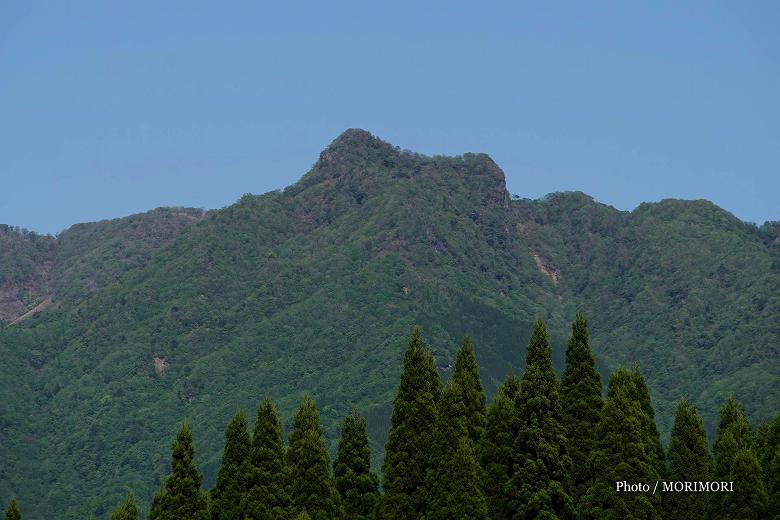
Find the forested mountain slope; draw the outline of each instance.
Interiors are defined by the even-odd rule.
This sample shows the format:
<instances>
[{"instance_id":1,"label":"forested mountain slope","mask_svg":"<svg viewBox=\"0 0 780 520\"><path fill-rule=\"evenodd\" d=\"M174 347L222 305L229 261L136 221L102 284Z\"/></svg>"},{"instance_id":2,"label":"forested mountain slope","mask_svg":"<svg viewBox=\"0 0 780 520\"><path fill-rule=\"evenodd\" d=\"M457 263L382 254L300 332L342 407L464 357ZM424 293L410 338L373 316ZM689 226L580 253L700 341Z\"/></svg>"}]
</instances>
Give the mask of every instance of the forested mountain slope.
<instances>
[{"instance_id":1,"label":"forested mountain slope","mask_svg":"<svg viewBox=\"0 0 780 520\"><path fill-rule=\"evenodd\" d=\"M755 420L768 418L780 400L780 251L777 225L751 226L705 201L665 201L622 213L579 193L559 193L537 201L509 198L501 169L485 154L431 158L402 151L360 130L348 130L332 143L302 180L282 191L241 198L235 205L205 215L186 213L157 233L156 226L73 228L56 239L16 236L18 255L0 251L0 274L30 269L28 294L18 298L28 307L51 287L61 304L0 330L0 496L16 495L34 507L33 518L102 514L132 487L144 504L167 471L167 443L183 416L191 420L207 484L211 484L219 462L223 428L238 406L251 411L265 395L274 398L287 422L304 391L314 392L329 439L337 437L336 426L355 404L367 417L375 453L380 454L406 336L413 324L420 324L445 376L464 333L471 334L489 395L510 369L519 370L525 343L537 316L547 320L559 368L569 323L578 309L588 316L596 358L602 371L638 361L649 381L662 431L669 431L673 403L685 394L699 405L709 430L715 429L716 409L733 390Z\"/></svg>"},{"instance_id":2,"label":"forested mountain slope","mask_svg":"<svg viewBox=\"0 0 780 520\"><path fill-rule=\"evenodd\" d=\"M76 303L98 289L114 282L127 270L145 265L156 250L169 245L182 229L205 217L203 210L186 208L159 208L148 212L119 219L73 225L57 236L43 235L6 225L0 225L0 322L20 321L49 306L63 302Z\"/></svg>"}]
</instances>

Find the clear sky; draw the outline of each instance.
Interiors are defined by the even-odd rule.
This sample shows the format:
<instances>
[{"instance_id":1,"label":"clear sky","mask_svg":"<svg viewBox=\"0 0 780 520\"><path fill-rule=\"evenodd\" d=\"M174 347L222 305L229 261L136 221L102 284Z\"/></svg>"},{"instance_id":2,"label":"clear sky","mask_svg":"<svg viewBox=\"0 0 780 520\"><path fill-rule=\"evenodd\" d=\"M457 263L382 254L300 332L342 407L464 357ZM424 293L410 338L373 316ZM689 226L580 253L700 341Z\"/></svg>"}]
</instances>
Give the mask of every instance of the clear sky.
<instances>
[{"instance_id":1,"label":"clear sky","mask_svg":"<svg viewBox=\"0 0 780 520\"><path fill-rule=\"evenodd\" d=\"M621 209L633 209L638 203L666 198L707 198L749 222L780 219L780 2L445 2L236 2L154 1L106 2L6 0L0 2L0 221L52 234L78 222L112 218L169 204L218 209L233 202L246 192L261 193L290 185L309 169L325 146L347 127L361 127L396 145L427 154L489 153L505 171L510 192L534 199L552 191L580 190Z\"/></svg>"}]
</instances>

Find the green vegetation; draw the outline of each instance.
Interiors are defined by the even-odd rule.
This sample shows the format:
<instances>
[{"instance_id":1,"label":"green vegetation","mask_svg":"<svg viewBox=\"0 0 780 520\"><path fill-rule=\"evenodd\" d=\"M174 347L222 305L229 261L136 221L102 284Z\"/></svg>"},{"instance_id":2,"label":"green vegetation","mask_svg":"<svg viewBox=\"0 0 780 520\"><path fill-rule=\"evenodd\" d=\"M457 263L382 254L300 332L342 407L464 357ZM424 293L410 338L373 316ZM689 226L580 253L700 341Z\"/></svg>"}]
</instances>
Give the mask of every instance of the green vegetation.
<instances>
[{"instance_id":1,"label":"green vegetation","mask_svg":"<svg viewBox=\"0 0 780 520\"><path fill-rule=\"evenodd\" d=\"M352 413L345 418L341 431L341 439L338 445L337 457L334 462L334 474L336 487L341 497L346 517L350 519L361 520L373 519L380 495L378 487L379 481L375 473L371 471L371 451L364 418L358 415L357 411L353 409Z\"/></svg>"},{"instance_id":2,"label":"green vegetation","mask_svg":"<svg viewBox=\"0 0 780 520\"><path fill-rule=\"evenodd\" d=\"M341 518L343 513L340 497L338 493L331 473L328 454L324 441L318 412L312 396L306 395L295 414L293 421L293 429L290 435L287 462L291 473L290 488L293 512L306 511L313 520L327 520Z\"/></svg>"},{"instance_id":3,"label":"green vegetation","mask_svg":"<svg viewBox=\"0 0 780 520\"><path fill-rule=\"evenodd\" d=\"M567 432L567 451L572 459L582 462L572 467L573 496L580 498L593 481L594 471L590 464L589 455L595 451L596 443L595 433L603 404L601 378L596 370L594 357L588 342L588 330L585 318L578 313L572 327L572 334L567 344L565 367L561 380L561 421Z\"/></svg>"},{"instance_id":4,"label":"green vegetation","mask_svg":"<svg viewBox=\"0 0 780 520\"><path fill-rule=\"evenodd\" d=\"M286 518L290 503L287 485L288 474L285 462L285 453L281 421L274 405L269 399L265 399L258 408L252 441L252 448L250 458L250 467L247 477L247 491L241 502L241 508L246 518L256 520L281 520Z\"/></svg>"},{"instance_id":5,"label":"green vegetation","mask_svg":"<svg viewBox=\"0 0 780 520\"><path fill-rule=\"evenodd\" d=\"M758 454L754 453L752 433L740 404L731 396L721 410L721 423L715 445L716 476L733 481L737 492L710 496L699 490L655 493L660 471L654 437L648 436L646 403L642 400L644 382L638 368L619 368L609 379L608 396L599 414L593 452L565 453L565 431L555 422L558 380L551 366L546 327L539 319L529 341L526 368L520 381L510 373L487 410L487 422L476 444L471 440L469 427L479 415L468 403L485 403L463 387L482 388L472 363L474 348L469 340L459 349L459 368L441 392L437 373L431 369L432 358L417 327L412 332L395 403L395 432L388 437L384 471L396 479L382 495L370 466L371 455L364 420L354 409L344 420L336 459L331 473L316 404L306 393L294 415L287 449L283 445L280 420L270 399L261 403L251 439L245 415L238 411L227 425L224 452L216 483L208 494L200 488L201 477L193 461L194 448L189 423L185 422L172 446L172 473L153 500L149 519L184 519L211 518L266 519L352 519L397 518L409 511L425 520L463 519L576 518L608 519L765 518L773 512L761 485L761 461L772 490L772 465L777 463L779 414L757 432ZM661 457L662 471L676 482L712 482L713 468L703 425L694 406L683 400L678 406L668 459ZM566 492L572 486L565 472L569 463L594 468L586 492L576 504ZM419 451L398 456L400 450L420 447L412 443L398 443L400 433L414 435L413 426L427 423L432 401L434 426L418 429L429 442L425 459ZM132 492L110 516L111 520L137 519L139 515ZM402 477L420 469L426 466L424 481L406 480L416 485L404 487ZM6 518L21 518L14 500L7 508ZM582 338L584 319L578 315L572 329ZM618 483L646 485L644 489L615 489ZM576 367L566 365L570 375Z\"/></svg>"},{"instance_id":6,"label":"green vegetation","mask_svg":"<svg viewBox=\"0 0 780 520\"><path fill-rule=\"evenodd\" d=\"M668 460L668 480L682 482L711 481L713 477L713 464L703 423L698 415L695 407L686 400L681 400L677 409L669 447ZM707 517L711 507L712 500L704 493L670 493L663 496L664 512L666 517L682 520L695 520Z\"/></svg>"},{"instance_id":7,"label":"green vegetation","mask_svg":"<svg viewBox=\"0 0 780 520\"><path fill-rule=\"evenodd\" d=\"M208 497L205 492L201 490L202 477L193 459L194 449L192 434L188 422L185 420L172 446L172 473L160 490L154 496L149 515L150 520L176 520L184 518L195 520L206 520L208 516Z\"/></svg>"},{"instance_id":8,"label":"green vegetation","mask_svg":"<svg viewBox=\"0 0 780 520\"><path fill-rule=\"evenodd\" d=\"M437 431L437 407L441 394L440 380L433 357L423 342L420 329L414 328L405 357L399 387L393 403L391 426L387 441L383 469L383 479L384 497L378 514L382 519L405 518L412 520L424 517L426 496L425 483L426 476L432 465L431 451Z\"/></svg>"},{"instance_id":9,"label":"green vegetation","mask_svg":"<svg viewBox=\"0 0 780 520\"><path fill-rule=\"evenodd\" d=\"M15 499L12 499L9 504L5 511L4 518L6 520L22 520L21 512L17 503Z\"/></svg>"},{"instance_id":10,"label":"green vegetation","mask_svg":"<svg viewBox=\"0 0 780 520\"><path fill-rule=\"evenodd\" d=\"M487 409L487 420L485 433L479 447L480 462L484 472L484 480L483 489L487 501L489 517L498 520L507 520L512 517L508 506L510 497L507 487L513 474L513 446L515 437L517 433L517 423L515 401L519 392L519 380L511 374L499 388L493 401Z\"/></svg>"},{"instance_id":11,"label":"green vegetation","mask_svg":"<svg viewBox=\"0 0 780 520\"><path fill-rule=\"evenodd\" d=\"M717 480L734 482L734 492L721 494L714 510L720 518L749 520L764 518L763 514L766 509L768 500L760 464L755 452L753 434L743 409L733 396L729 396L720 413L721 420L713 447L715 464L715 475Z\"/></svg>"},{"instance_id":12,"label":"green vegetation","mask_svg":"<svg viewBox=\"0 0 780 520\"><path fill-rule=\"evenodd\" d=\"M557 382L551 359L551 350L545 325L542 320L537 320L529 342L526 357L526 367L522 377L515 415L519 424L513 446L513 473L511 485L509 509L514 520L542 518L574 518L574 507L569 492L571 485L571 460L566 452L566 433L561 421L561 412Z\"/></svg>"},{"instance_id":13,"label":"green vegetation","mask_svg":"<svg viewBox=\"0 0 780 520\"><path fill-rule=\"evenodd\" d=\"M225 435L225 446L221 464L214 487L211 492L211 520L240 520L244 517L241 502L247 491L247 477L249 473L250 454L252 447L252 440L248 428L248 422L245 414L239 410L228 425Z\"/></svg>"},{"instance_id":14,"label":"green vegetation","mask_svg":"<svg viewBox=\"0 0 780 520\"><path fill-rule=\"evenodd\" d=\"M139 512L132 493L130 493L125 501L121 504L112 512L109 520L138 520L139 516Z\"/></svg>"},{"instance_id":15,"label":"green vegetation","mask_svg":"<svg viewBox=\"0 0 780 520\"><path fill-rule=\"evenodd\" d=\"M539 201L509 200L501 170L484 154L432 158L402 151L362 131L350 130L334 141L300 182L282 191L243 198L226 209L179 218L174 209L71 229L55 239L8 230L0 254L3 293L22 311L53 295L53 305L20 323L0 325L0 497L17 496L31 518L82 519L93 513L103 519L133 489L142 512L171 469L165 441L186 416L192 419L197 464L207 488L215 486L223 450L225 426L237 408L253 410L262 396L270 396L288 422L305 391L317 397L328 452L335 457L339 425L355 406L365 418L375 468L380 468L408 330L418 322L427 332L436 375L448 379L456 363L457 348L466 333L474 340L483 390L490 401L509 370L523 370L522 346L539 316L549 325L553 367L563 370L569 319L580 309L589 317L589 340L601 376L637 361L643 368L662 440L667 442L677 404L684 395L694 402L710 437L714 436L718 409L731 391L743 403L752 424L771 419L780 400L780 367L770 361L780 338L780 260L776 225L752 227L705 201L663 201L623 213L577 193L554 194ZM560 397L561 422L566 421L565 401Z\"/></svg>"},{"instance_id":16,"label":"green vegetation","mask_svg":"<svg viewBox=\"0 0 780 520\"><path fill-rule=\"evenodd\" d=\"M659 478L654 461L653 445L647 445L648 439L645 428L646 416L641 404L636 399L637 393L635 372L622 367L609 378L608 393L596 431L596 448L591 455L591 464L594 469L594 480L581 500L580 505L584 517L590 519L636 519L659 518L659 496L640 492L621 492L616 489L616 482L637 483L655 483Z\"/></svg>"}]
</instances>

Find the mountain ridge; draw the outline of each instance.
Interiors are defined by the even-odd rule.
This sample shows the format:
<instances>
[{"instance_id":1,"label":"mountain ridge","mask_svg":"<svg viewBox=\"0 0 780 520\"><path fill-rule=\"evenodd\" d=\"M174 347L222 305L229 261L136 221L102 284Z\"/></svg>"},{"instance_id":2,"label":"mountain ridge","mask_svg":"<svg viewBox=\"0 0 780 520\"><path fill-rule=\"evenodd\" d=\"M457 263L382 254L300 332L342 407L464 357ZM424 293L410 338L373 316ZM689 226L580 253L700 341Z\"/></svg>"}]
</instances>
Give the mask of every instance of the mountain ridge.
<instances>
[{"instance_id":1,"label":"mountain ridge","mask_svg":"<svg viewBox=\"0 0 780 520\"><path fill-rule=\"evenodd\" d=\"M131 486L144 504L167 470L167 440L184 415L193 419L200 464L210 485L219 461L223 426L237 407L252 409L265 394L274 398L287 421L302 392L312 392L319 401L329 441L335 440L337 423L356 405L366 415L377 464L406 336L413 324L421 324L444 376L464 333L473 337L485 387L490 395L509 369L520 371L524 344L537 317L549 323L555 364L560 369L570 320L578 310L588 316L594 350L602 375L622 364L639 362L648 379L662 431L668 432L675 401L686 394L696 401L711 432L722 398L735 391L756 421L775 411L777 389L780 301L780 262L773 231L750 226L713 205L667 201L625 213L578 192L558 193L539 200L510 199L502 170L485 154L430 157L403 151L362 131L347 130L299 181L282 191L244 196L234 204L169 231L161 242L143 241L126 264L110 226L94 237L73 234L76 265L63 270L63 303L15 325L0 327L0 342L7 359L0 377L0 459L0 495L41 492L37 515L81 517L90 512L100 514ZM110 267L91 291L81 275L97 265Z\"/></svg>"}]
</instances>

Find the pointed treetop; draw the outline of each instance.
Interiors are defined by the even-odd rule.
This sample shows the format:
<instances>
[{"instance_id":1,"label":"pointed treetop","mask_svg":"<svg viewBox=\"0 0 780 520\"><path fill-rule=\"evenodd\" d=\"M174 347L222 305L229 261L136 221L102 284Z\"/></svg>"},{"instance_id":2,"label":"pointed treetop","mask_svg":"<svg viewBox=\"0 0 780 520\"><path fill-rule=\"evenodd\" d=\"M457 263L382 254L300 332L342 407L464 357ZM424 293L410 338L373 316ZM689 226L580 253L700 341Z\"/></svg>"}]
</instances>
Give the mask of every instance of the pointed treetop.
<instances>
[{"instance_id":1,"label":"pointed treetop","mask_svg":"<svg viewBox=\"0 0 780 520\"><path fill-rule=\"evenodd\" d=\"M241 465L248 459L251 446L251 441L249 433L247 416L243 410L237 410L229 424L225 434L226 443L223 458L223 464L228 463L237 465Z\"/></svg>"},{"instance_id":2,"label":"pointed treetop","mask_svg":"<svg viewBox=\"0 0 780 520\"><path fill-rule=\"evenodd\" d=\"M341 502L331 473L328 452L322 434L319 414L314 399L307 393L303 398L293 418L293 428L290 434L287 454L291 473L290 492L295 512L307 511L316 520L341 518Z\"/></svg>"},{"instance_id":3,"label":"pointed treetop","mask_svg":"<svg viewBox=\"0 0 780 520\"><path fill-rule=\"evenodd\" d=\"M4 520L21 520L22 518L21 512L17 502L15 499L12 499L8 505L5 512Z\"/></svg>"},{"instance_id":4,"label":"pointed treetop","mask_svg":"<svg viewBox=\"0 0 780 520\"><path fill-rule=\"evenodd\" d=\"M526 367L531 366L536 366L544 370L548 368L552 371L551 356L551 350L546 325L542 319L538 319L535 324L532 333L528 346L526 357Z\"/></svg>"},{"instance_id":5,"label":"pointed treetop","mask_svg":"<svg viewBox=\"0 0 780 520\"><path fill-rule=\"evenodd\" d=\"M218 472L216 483L211 492L211 511L213 520L226 520L240 517L242 513L241 506L241 500L244 496L247 488L247 479L248 467L251 449L251 440L248 428L248 421L243 411L238 410L229 423L225 433L225 443L221 465Z\"/></svg>"},{"instance_id":6,"label":"pointed treetop","mask_svg":"<svg viewBox=\"0 0 780 520\"><path fill-rule=\"evenodd\" d=\"M460 412L470 440L476 444L484 433L486 409L485 403L486 399L479 373L473 345L470 339L467 335L457 353L455 370L451 382L456 398L459 402Z\"/></svg>"},{"instance_id":7,"label":"pointed treetop","mask_svg":"<svg viewBox=\"0 0 780 520\"><path fill-rule=\"evenodd\" d=\"M678 404L671 436L668 455L669 470L668 478L673 481L710 481L713 476L712 460L708 447L706 434L702 420L698 415L695 406L683 398ZM706 515L711 503L711 499L703 493L669 493L662 495L664 510L667 517L681 520L701 518Z\"/></svg>"},{"instance_id":8,"label":"pointed treetop","mask_svg":"<svg viewBox=\"0 0 780 520\"><path fill-rule=\"evenodd\" d=\"M139 516L139 512L134 500L134 496L132 492L129 492L126 500L115 509L110 516L110 520L138 520Z\"/></svg>"},{"instance_id":9,"label":"pointed treetop","mask_svg":"<svg viewBox=\"0 0 780 520\"><path fill-rule=\"evenodd\" d=\"M240 509L246 518L281 519L288 518L287 509L289 505L289 498L286 488L286 467L284 458L285 454L281 421L272 401L267 398L258 406L252 442L246 486L247 490L241 502Z\"/></svg>"},{"instance_id":10,"label":"pointed treetop","mask_svg":"<svg viewBox=\"0 0 780 520\"><path fill-rule=\"evenodd\" d=\"M343 424L341 437L338 447L337 457L334 462L334 474L336 487L341 496L347 518L358 520L367 520L371 518L380 497L378 487L378 478L370 469L371 454L365 419L358 414L354 407L351 414L346 417Z\"/></svg>"}]
</instances>

